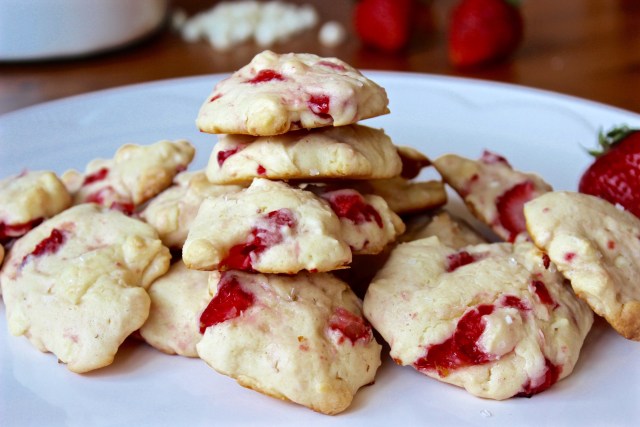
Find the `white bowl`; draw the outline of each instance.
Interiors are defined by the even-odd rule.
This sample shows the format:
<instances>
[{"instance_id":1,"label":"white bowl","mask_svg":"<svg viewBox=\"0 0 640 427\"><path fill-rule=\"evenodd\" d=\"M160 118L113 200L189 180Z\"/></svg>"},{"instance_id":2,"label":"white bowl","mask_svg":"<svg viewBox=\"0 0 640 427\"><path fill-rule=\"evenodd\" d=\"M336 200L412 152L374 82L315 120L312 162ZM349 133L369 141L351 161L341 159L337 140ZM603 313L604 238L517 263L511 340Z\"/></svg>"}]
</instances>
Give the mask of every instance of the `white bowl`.
<instances>
[{"instance_id":1,"label":"white bowl","mask_svg":"<svg viewBox=\"0 0 640 427\"><path fill-rule=\"evenodd\" d=\"M0 60L7 61L50 59L78 56L107 50L124 45L141 38L158 28L163 22L166 16L169 0L0 0Z\"/></svg>"}]
</instances>

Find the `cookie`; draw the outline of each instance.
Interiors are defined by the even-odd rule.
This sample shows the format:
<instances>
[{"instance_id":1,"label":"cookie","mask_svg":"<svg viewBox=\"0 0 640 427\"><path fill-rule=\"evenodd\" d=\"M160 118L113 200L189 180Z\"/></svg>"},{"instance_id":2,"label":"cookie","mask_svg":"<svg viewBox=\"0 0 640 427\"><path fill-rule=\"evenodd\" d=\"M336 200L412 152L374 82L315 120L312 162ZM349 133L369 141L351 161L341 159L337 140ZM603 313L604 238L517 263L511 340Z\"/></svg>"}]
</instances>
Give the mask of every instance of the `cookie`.
<instances>
[{"instance_id":1,"label":"cookie","mask_svg":"<svg viewBox=\"0 0 640 427\"><path fill-rule=\"evenodd\" d=\"M390 356L399 364L411 366L430 377L465 388L470 393L481 397L500 400L516 396L529 396L543 391L572 372L585 337L593 323L593 315L588 306L577 298L546 255L529 242L484 244L455 249L445 246L435 236L398 245L370 285L364 300L364 314L391 346Z\"/></svg>"},{"instance_id":2,"label":"cookie","mask_svg":"<svg viewBox=\"0 0 640 427\"><path fill-rule=\"evenodd\" d=\"M88 164L84 175L74 170L63 173L62 179L73 194L75 204L90 202L95 203L130 214L134 212L136 208L170 186L176 174L186 169L196 153L194 148L187 140L178 140L174 141L162 140L150 145L125 144L118 149L113 159L95 159Z\"/></svg>"},{"instance_id":3,"label":"cookie","mask_svg":"<svg viewBox=\"0 0 640 427\"><path fill-rule=\"evenodd\" d=\"M528 230L535 244L542 248L570 282L577 295L588 303L595 312L606 319L618 333L629 339L640 341L640 285L637 280L640 275L640 220L632 214L594 196L568 192L552 192L544 195L526 204L524 209Z\"/></svg>"},{"instance_id":4,"label":"cookie","mask_svg":"<svg viewBox=\"0 0 640 427\"><path fill-rule=\"evenodd\" d=\"M173 264L167 273L152 283L148 290L151 301L149 317L139 331L144 340L153 347L168 354L176 354L189 357L198 357L196 347L202 336L200 332L200 315L211 299L208 282L209 272L187 269L183 262L179 261Z\"/></svg>"},{"instance_id":5,"label":"cookie","mask_svg":"<svg viewBox=\"0 0 640 427\"><path fill-rule=\"evenodd\" d=\"M173 186L165 190L149 202L140 214L144 220L155 228L164 244L170 248L181 249L186 239L188 232L201 204L204 199L238 191L245 187L238 185L218 185L210 183L206 177L204 171L182 172L176 176Z\"/></svg>"},{"instance_id":6,"label":"cookie","mask_svg":"<svg viewBox=\"0 0 640 427\"><path fill-rule=\"evenodd\" d=\"M188 234L182 253L183 260L189 268L204 270L220 270L235 269L268 273L282 273L291 274L304 270L323 272L344 267L351 262L351 250L342 237L340 221L328 204L310 192L292 187L282 182L257 179L247 189L234 193L204 200Z\"/></svg>"},{"instance_id":7,"label":"cookie","mask_svg":"<svg viewBox=\"0 0 640 427\"><path fill-rule=\"evenodd\" d=\"M398 239L403 242L406 242L434 236L438 237L441 243L452 248L457 249L466 246L487 243L486 239L474 230L466 223L462 220L451 216L448 212L443 211L431 216L426 215L415 217L407 222L407 231Z\"/></svg>"},{"instance_id":8,"label":"cookie","mask_svg":"<svg viewBox=\"0 0 640 427\"><path fill-rule=\"evenodd\" d=\"M400 215L420 213L440 207L446 204L447 200L447 196L446 191L442 182L434 180L424 181L418 181L410 180L401 177L357 182L353 181L344 185L351 186L364 194L375 194L383 198L387 203L391 210Z\"/></svg>"},{"instance_id":9,"label":"cookie","mask_svg":"<svg viewBox=\"0 0 640 427\"><path fill-rule=\"evenodd\" d=\"M71 205L71 198L65 186L53 172L45 171L28 171L21 174L0 180L0 244L23 235L45 219L53 216L67 208Z\"/></svg>"},{"instance_id":10,"label":"cookie","mask_svg":"<svg viewBox=\"0 0 640 427\"><path fill-rule=\"evenodd\" d=\"M325 414L335 414L345 410L351 403L354 395L360 387L372 383L380 363L381 346L376 342L369 324L362 318L361 303L346 284L328 273L301 273L291 276L252 274L235 271L211 273L211 287L216 290L214 297L201 316L201 326L204 336L196 346L199 356L218 372L236 379L240 385L280 399L291 401Z\"/></svg>"},{"instance_id":11,"label":"cookie","mask_svg":"<svg viewBox=\"0 0 640 427\"><path fill-rule=\"evenodd\" d=\"M313 180L330 178L351 179L365 179L388 178L398 175L401 171L402 165L398 152L391 140L382 130L360 125L350 125L292 132L282 135L256 137L241 135L220 135L212 153L207 168L207 177L212 183L223 184L236 183L250 181L256 177L287 180L292 179Z\"/></svg>"},{"instance_id":12,"label":"cookie","mask_svg":"<svg viewBox=\"0 0 640 427\"><path fill-rule=\"evenodd\" d=\"M407 146L397 146L398 155L400 156L402 164L401 177L409 180L418 176L422 169L431 165L432 164L429 158L417 149Z\"/></svg>"},{"instance_id":13,"label":"cookie","mask_svg":"<svg viewBox=\"0 0 640 427\"><path fill-rule=\"evenodd\" d=\"M94 204L83 204L69 209L46 221L15 242L4 263L0 277L9 331L16 336L25 335L38 350L52 353L72 371L82 373L110 365L118 349L127 336L142 326L148 315L150 301L145 288L169 268L170 255L150 226L116 211L107 209Z\"/></svg>"},{"instance_id":14,"label":"cookie","mask_svg":"<svg viewBox=\"0 0 640 427\"><path fill-rule=\"evenodd\" d=\"M312 54L300 54L292 53L279 55L270 51L264 51L254 57L250 63L237 71L233 75L217 84L200 109L196 122L197 127L203 132L211 133L256 135L265 136L283 134L293 130L353 124L361 120L389 113L386 91L351 66L336 58L322 58Z\"/></svg>"},{"instance_id":15,"label":"cookie","mask_svg":"<svg viewBox=\"0 0 640 427\"><path fill-rule=\"evenodd\" d=\"M526 239L526 226L522 210L524 203L551 190L551 186L542 180L538 175L515 171L504 157L484 150L482 157L476 161L452 154L448 154L434 160L433 164L446 182L458 193L472 213L481 221L486 224L501 238L512 243L520 236Z\"/></svg>"}]
</instances>

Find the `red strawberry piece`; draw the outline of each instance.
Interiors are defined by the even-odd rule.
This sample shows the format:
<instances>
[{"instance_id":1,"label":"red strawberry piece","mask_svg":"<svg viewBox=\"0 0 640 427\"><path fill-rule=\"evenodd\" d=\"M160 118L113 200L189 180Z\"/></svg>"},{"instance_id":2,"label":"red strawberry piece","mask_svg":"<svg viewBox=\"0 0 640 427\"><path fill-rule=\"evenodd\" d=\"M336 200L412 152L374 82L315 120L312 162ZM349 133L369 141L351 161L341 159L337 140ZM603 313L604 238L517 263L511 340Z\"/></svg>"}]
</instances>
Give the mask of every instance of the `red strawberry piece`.
<instances>
[{"instance_id":1,"label":"red strawberry piece","mask_svg":"<svg viewBox=\"0 0 640 427\"><path fill-rule=\"evenodd\" d=\"M486 164L493 164L502 163L507 166L511 167L510 163L506 160L506 158L496 153L486 150L484 150L480 159L480 161Z\"/></svg>"},{"instance_id":2,"label":"red strawberry piece","mask_svg":"<svg viewBox=\"0 0 640 427\"><path fill-rule=\"evenodd\" d=\"M105 167L106 168L101 168L95 172L86 176L85 177L82 186L85 186L95 182L103 180L107 178L109 171L109 169Z\"/></svg>"},{"instance_id":3,"label":"red strawberry piece","mask_svg":"<svg viewBox=\"0 0 640 427\"><path fill-rule=\"evenodd\" d=\"M476 261L478 259L473 255L464 250L459 252L454 253L447 256L446 271L450 272L454 271L460 267L470 264Z\"/></svg>"},{"instance_id":4,"label":"red strawberry piece","mask_svg":"<svg viewBox=\"0 0 640 427\"><path fill-rule=\"evenodd\" d=\"M505 192L497 199L496 204L498 215L498 220L501 226L509 232L508 240L512 243L519 234L526 231L526 222L524 216L523 205L534 197L535 187L531 181L525 181L515 185Z\"/></svg>"},{"instance_id":5,"label":"red strawberry piece","mask_svg":"<svg viewBox=\"0 0 640 427\"><path fill-rule=\"evenodd\" d=\"M24 223L12 224L6 224L0 221L0 244L7 243L13 238L22 236L42 222L45 218L38 218Z\"/></svg>"},{"instance_id":6,"label":"red strawberry piece","mask_svg":"<svg viewBox=\"0 0 640 427\"><path fill-rule=\"evenodd\" d=\"M602 148L602 152L591 152L596 156L596 160L585 172L581 178L578 189L582 193L597 196L614 204L618 204L640 218L640 129L633 129L626 127L612 129L608 134L599 134L600 144Z\"/></svg>"},{"instance_id":7,"label":"red strawberry piece","mask_svg":"<svg viewBox=\"0 0 640 427\"><path fill-rule=\"evenodd\" d=\"M530 397L547 389L557 382L560 376L562 370L562 366L554 365L549 359L545 358L545 370L541 377L537 378L533 381L529 378L525 383L521 392L515 395L518 397Z\"/></svg>"},{"instance_id":8,"label":"red strawberry piece","mask_svg":"<svg viewBox=\"0 0 640 427\"><path fill-rule=\"evenodd\" d=\"M232 246L229 251L229 253L220 263L221 269L232 269L248 271L253 271L252 256L256 257L273 245L281 243L284 238L282 231L283 228L293 228L297 225L292 213L289 209L285 208L270 212L262 218L260 220L257 225L253 227L246 242Z\"/></svg>"},{"instance_id":9,"label":"red strawberry piece","mask_svg":"<svg viewBox=\"0 0 640 427\"><path fill-rule=\"evenodd\" d=\"M412 13L412 0L361 0L355 7L353 19L356 33L362 42L366 45L386 51L395 51L400 49L406 45L408 41L411 27Z\"/></svg>"},{"instance_id":10,"label":"red strawberry piece","mask_svg":"<svg viewBox=\"0 0 640 427\"><path fill-rule=\"evenodd\" d=\"M451 371L464 367L484 364L496 359L494 356L485 352L478 342L486 326L483 317L492 313L494 309L494 305L480 305L467 311L460 319L452 336L440 343L428 346L426 355L417 359L414 363L414 367L421 371L435 371L442 377L448 376Z\"/></svg>"},{"instance_id":11,"label":"red strawberry piece","mask_svg":"<svg viewBox=\"0 0 640 427\"><path fill-rule=\"evenodd\" d=\"M55 254L59 249L66 241L67 236L65 231L54 228L49 236L39 242L31 253L24 256L21 263L21 266L24 266L30 259L35 258L49 254Z\"/></svg>"},{"instance_id":12,"label":"red strawberry piece","mask_svg":"<svg viewBox=\"0 0 640 427\"><path fill-rule=\"evenodd\" d=\"M361 194L354 190L346 189L322 194L328 200L332 209L339 218L347 218L355 224L360 224L375 221L379 228L383 228L383 222L379 213L372 205L368 204Z\"/></svg>"},{"instance_id":13,"label":"red strawberry piece","mask_svg":"<svg viewBox=\"0 0 640 427\"><path fill-rule=\"evenodd\" d=\"M263 69L258 72L255 77L246 82L252 84L256 84L268 82L273 80L282 81L284 80L284 77L279 73L273 70L269 69Z\"/></svg>"},{"instance_id":14,"label":"red strawberry piece","mask_svg":"<svg viewBox=\"0 0 640 427\"><path fill-rule=\"evenodd\" d=\"M366 320L339 306L329 320L329 328L340 332L342 336L339 338L338 343L340 344L344 342L346 337L354 345L359 339L366 343L370 342L372 338L372 331L370 326Z\"/></svg>"},{"instance_id":15,"label":"red strawberry piece","mask_svg":"<svg viewBox=\"0 0 640 427\"><path fill-rule=\"evenodd\" d=\"M221 276L216 294L201 315L200 320L200 332L204 333L207 328L240 316L254 304L254 295L244 290L241 285L237 277L225 271Z\"/></svg>"},{"instance_id":16,"label":"red strawberry piece","mask_svg":"<svg viewBox=\"0 0 640 427\"><path fill-rule=\"evenodd\" d=\"M462 0L454 9L450 18L448 51L450 60L453 65L459 67L470 67L482 65L503 59L513 53L523 39L523 21L519 8L504 0Z\"/></svg>"}]
</instances>

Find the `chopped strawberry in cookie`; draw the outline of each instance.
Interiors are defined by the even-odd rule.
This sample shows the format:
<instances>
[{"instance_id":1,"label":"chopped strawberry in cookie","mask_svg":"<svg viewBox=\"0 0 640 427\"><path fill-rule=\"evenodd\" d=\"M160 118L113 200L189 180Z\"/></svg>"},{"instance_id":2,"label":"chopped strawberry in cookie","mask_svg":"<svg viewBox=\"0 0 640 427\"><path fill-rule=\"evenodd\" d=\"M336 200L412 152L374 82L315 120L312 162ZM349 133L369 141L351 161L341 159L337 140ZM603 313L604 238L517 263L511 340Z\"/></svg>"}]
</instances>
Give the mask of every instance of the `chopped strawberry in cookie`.
<instances>
[{"instance_id":1,"label":"chopped strawberry in cookie","mask_svg":"<svg viewBox=\"0 0 640 427\"><path fill-rule=\"evenodd\" d=\"M189 231L181 254L187 267L201 270L234 269L267 273L283 273L292 274L302 270L323 272L341 268L351 262L351 252L341 230L340 220L327 204L311 192L291 187L287 183L257 178L247 189L206 199L202 203Z\"/></svg>"},{"instance_id":2,"label":"chopped strawberry in cookie","mask_svg":"<svg viewBox=\"0 0 640 427\"><path fill-rule=\"evenodd\" d=\"M214 184L233 184L250 182L253 178L260 177L276 180L363 179L375 179L390 178L398 175L403 167L398 151L389 137L383 130L360 125L349 125L338 127L328 127L306 131L301 130L281 135L256 137L244 135L220 135L212 151L206 171L208 179Z\"/></svg>"},{"instance_id":3,"label":"chopped strawberry in cookie","mask_svg":"<svg viewBox=\"0 0 640 427\"><path fill-rule=\"evenodd\" d=\"M367 321L362 317L354 314L342 307L337 307L333 315L329 320L329 327L332 331L336 331L341 335L338 339L338 343L341 343L347 340L354 346L359 340L367 344L373 340L373 335L371 327Z\"/></svg>"},{"instance_id":4,"label":"chopped strawberry in cookie","mask_svg":"<svg viewBox=\"0 0 640 427\"><path fill-rule=\"evenodd\" d=\"M200 357L218 372L236 379L242 385L258 392L306 406L321 413L334 414L345 411L359 388L372 382L381 363L380 356L381 347L374 338L371 327L362 315L361 302L346 283L327 273L300 273L293 275L252 274L238 271L228 271L223 273L212 272L210 278L212 300L201 316L203 335L196 347Z\"/></svg>"},{"instance_id":5,"label":"chopped strawberry in cookie","mask_svg":"<svg viewBox=\"0 0 640 427\"><path fill-rule=\"evenodd\" d=\"M169 269L170 253L149 225L115 211L93 204L82 204L71 208L47 220L14 243L0 272L0 277L9 330L14 336L24 335L38 350L55 354L51 361L63 362L72 372L83 373L111 364L120 346L129 335L141 327L149 315L150 300L146 289Z\"/></svg>"},{"instance_id":6,"label":"chopped strawberry in cookie","mask_svg":"<svg viewBox=\"0 0 640 427\"><path fill-rule=\"evenodd\" d=\"M353 124L361 120L388 113L388 99L384 90L352 67L337 58L323 58L310 54L279 54L269 51L264 51L253 58L251 62L217 85L202 106L197 117L197 125L201 131L209 133L232 134L246 134L258 136L270 136L284 134L293 130Z\"/></svg>"},{"instance_id":7,"label":"chopped strawberry in cookie","mask_svg":"<svg viewBox=\"0 0 640 427\"><path fill-rule=\"evenodd\" d=\"M216 294L201 314L200 319L200 332L204 333L207 328L240 316L254 303L254 295L243 289L241 283L233 273L225 272L221 274Z\"/></svg>"},{"instance_id":8,"label":"chopped strawberry in cookie","mask_svg":"<svg viewBox=\"0 0 640 427\"><path fill-rule=\"evenodd\" d=\"M88 164L84 175L74 170L65 172L62 178L68 188L73 195L74 204L89 203L94 203L131 215L141 205L171 185L175 176L186 169L196 153L194 147L186 140L169 141L165 140L146 146L142 146L131 144L126 144L118 149L113 159L95 159Z\"/></svg>"},{"instance_id":9,"label":"chopped strawberry in cookie","mask_svg":"<svg viewBox=\"0 0 640 427\"><path fill-rule=\"evenodd\" d=\"M401 218L393 212L382 197L372 194L363 194L351 188L330 189L329 187L308 185L307 189L312 191L327 201L340 220L342 237L349 245L354 254L376 254L382 252L387 245L395 241L395 239L405 231L405 227Z\"/></svg>"},{"instance_id":10,"label":"chopped strawberry in cookie","mask_svg":"<svg viewBox=\"0 0 640 427\"><path fill-rule=\"evenodd\" d=\"M498 236L507 241L512 242L521 237L526 238L526 224L524 219L523 208L524 204L534 198L551 190L551 186L535 174L525 173L515 170L504 157L486 150L478 161L472 160L452 154L445 155L433 161L434 165L443 178L445 182L457 192L475 216L490 227Z\"/></svg>"},{"instance_id":11,"label":"chopped strawberry in cookie","mask_svg":"<svg viewBox=\"0 0 640 427\"><path fill-rule=\"evenodd\" d=\"M391 347L390 355L398 364L411 366L429 377L462 387L476 396L500 400L516 396L530 396L543 391L572 372L584 340L593 322L593 314L587 305L576 297L556 268L545 264L542 252L530 242L482 244L453 249L441 243L437 237L430 237L399 245L393 249L389 259L370 284L364 299L364 314Z\"/></svg>"},{"instance_id":12,"label":"chopped strawberry in cookie","mask_svg":"<svg viewBox=\"0 0 640 427\"><path fill-rule=\"evenodd\" d=\"M498 197L496 201L496 207L498 214L498 224L508 232L508 241L513 242L519 234L526 233L526 225L523 212L523 207L525 203L534 198L535 194L535 187L533 181L525 181L511 187Z\"/></svg>"}]
</instances>

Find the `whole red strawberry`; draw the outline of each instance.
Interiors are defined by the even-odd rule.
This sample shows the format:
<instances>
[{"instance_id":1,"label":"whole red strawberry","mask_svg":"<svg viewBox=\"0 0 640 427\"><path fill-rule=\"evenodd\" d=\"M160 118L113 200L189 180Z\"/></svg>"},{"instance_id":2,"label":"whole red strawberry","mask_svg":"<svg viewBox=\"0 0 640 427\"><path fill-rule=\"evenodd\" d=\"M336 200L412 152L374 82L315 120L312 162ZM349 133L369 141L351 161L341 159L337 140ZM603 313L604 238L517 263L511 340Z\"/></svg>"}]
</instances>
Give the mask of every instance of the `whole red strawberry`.
<instances>
[{"instance_id":1,"label":"whole red strawberry","mask_svg":"<svg viewBox=\"0 0 640 427\"><path fill-rule=\"evenodd\" d=\"M405 46L408 41L411 29L412 13L413 0L362 0L356 4L353 17L355 30L362 42L367 45L386 51L395 51Z\"/></svg>"},{"instance_id":2,"label":"whole red strawberry","mask_svg":"<svg viewBox=\"0 0 640 427\"><path fill-rule=\"evenodd\" d=\"M523 19L519 8L504 0L462 0L454 9L450 18L448 51L451 64L462 68L482 65L502 59L510 55L521 43L523 36Z\"/></svg>"},{"instance_id":3,"label":"whole red strawberry","mask_svg":"<svg viewBox=\"0 0 640 427\"><path fill-rule=\"evenodd\" d=\"M605 134L600 133L599 142L602 148L602 152L591 152L596 156L596 160L586 171L580 180L579 187L580 192L600 197L614 204L618 204L640 218L640 129L633 129L626 127L620 127L612 130Z\"/></svg>"}]
</instances>

